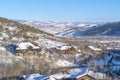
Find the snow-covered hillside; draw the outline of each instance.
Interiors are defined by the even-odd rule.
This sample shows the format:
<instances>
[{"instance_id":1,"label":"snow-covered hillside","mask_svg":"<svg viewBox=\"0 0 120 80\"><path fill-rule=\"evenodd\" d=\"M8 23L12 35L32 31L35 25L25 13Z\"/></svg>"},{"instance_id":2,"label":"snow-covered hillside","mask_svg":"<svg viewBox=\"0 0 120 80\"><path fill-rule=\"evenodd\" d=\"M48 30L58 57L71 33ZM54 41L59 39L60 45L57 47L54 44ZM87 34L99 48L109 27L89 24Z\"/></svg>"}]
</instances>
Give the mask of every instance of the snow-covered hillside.
<instances>
[{"instance_id":1,"label":"snow-covered hillside","mask_svg":"<svg viewBox=\"0 0 120 80\"><path fill-rule=\"evenodd\" d=\"M75 22L47 22L33 21L28 21L20 20L16 20L16 21L21 23L24 24L29 25L44 31L47 32L48 32L55 35L60 37L67 36L76 36L75 33L77 32L86 30L92 27L98 26L100 24L94 23L89 23Z\"/></svg>"},{"instance_id":2,"label":"snow-covered hillside","mask_svg":"<svg viewBox=\"0 0 120 80\"><path fill-rule=\"evenodd\" d=\"M88 30L87 30L83 33L80 35L87 36L120 36L120 22L111 22L113 23L109 22L111 23L107 23L103 25L97 26L99 27L94 27Z\"/></svg>"},{"instance_id":3,"label":"snow-covered hillside","mask_svg":"<svg viewBox=\"0 0 120 80\"><path fill-rule=\"evenodd\" d=\"M98 36L90 37L83 37L85 36L79 37L72 37L75 36L80 32L85 31L91 29L96 26L98 27L98 24L86 23L79 23L72 22L74 23L62 22L49 22L29 21L20 21L21 23L16 22L4 18L0 18L0 70L0 76L9 76L7 77L15 76L24 75L25 79L30 80L28 79L33 79L35 80L47 77L43 75L46 75L60 77L64 78L64 74L61 74L61 71L65 71L69 79L70 78L74 78L78 76L82 75L82 73L86 73L86 71L90 70L91 72L90 74L94 75L96 73L100 73L101 77L101 78L105 76L102 74L109 74L111 78L112 77L117 77L119 80L119 76L120 70L119 62L120 54L119 56L120 44L120 38L118 37L100 37L102 36L96 37ZM15 46L15 54L11 54L13 50L14 49L9 46ZM78 67L77 68L79 69L72 69L74 68ZM61 37L55 37L57 36L63 36ZM72 36L68 38L66 36ZM36 73L41 73L39 74L34 74ZM98 75L100 74L96 75L94 76L100 76Z\"/></svg>"},{"instance_id":4,"label":"snow-covered hillside","mask_svg":"<svg viewBox=\"0 0 120 80\"><path fill-rule=\"evenodd\" d=\"M57 47L57 44L61 44L61 45L65 43L61 42L61 39L59 38L54 37L53 35L46 32L42 31L38 29L36 29L30 26L22 24L19 23L11 20L9 20L5 18L0 18L0 43L1 43L0 45L5 45L3 46L10 44L15 44L22 41L34 41L40 45L40 46L43 45L47 47L50 46L54 45L54 46L56 45Z\"/></svg>"}]
</instances>

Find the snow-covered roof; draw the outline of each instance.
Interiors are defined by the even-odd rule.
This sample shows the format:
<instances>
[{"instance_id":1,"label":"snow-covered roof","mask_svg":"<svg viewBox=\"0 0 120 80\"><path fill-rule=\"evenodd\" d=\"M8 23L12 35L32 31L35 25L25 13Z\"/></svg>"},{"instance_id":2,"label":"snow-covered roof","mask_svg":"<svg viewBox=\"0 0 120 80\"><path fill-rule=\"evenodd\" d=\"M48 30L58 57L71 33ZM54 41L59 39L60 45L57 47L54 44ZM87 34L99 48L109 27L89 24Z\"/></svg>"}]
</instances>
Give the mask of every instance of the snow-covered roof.
<instances>
[{"instance_id":1,"label":"snow-covered roof","mask_svg":"<svg viewBox=\"0 0 120 80\"><path fill-rule=\"evenodd\" d=\"M71 46L64 45L62 46L56 46L55 48L58 50L65 50L71 48Z\"/></svg>"},{"instance_id":2,"label":"snow-covered roof","mask_svg":"<svg viewBox=\"0 0 120 80\"><path fill-rule=\"evenodd\" d=\"M95 48L94 46L88 46L89 48L95 51L100 51L103 50L99 48Z\"/></svg>"},{"instance_id":3,"label":"snow-covered roof","mask_svg":"<svg viewBox=\"0 0 120 80\"><path fill-rule=\"evenodd\" d=\"M58 74L54 74L49 77L51 78L55 79L53 78L57 79L61 79L65 77L65 76L68 77L70 75L68 74L56 73ZM51 80L51 79L50 78L50 80Z\"/></svg>"},{"instance_id":4,"label":"snow-covered roof","mask_svg":"<svg viewBox=\"0 0 120 80\"><path fill-rule=\"evenodd\" d=\"M50 77L56 78L56 79L69 78L76 78L77 79L85 75L87 75L88 71L88 69L86 68L75 68L77 69L72 69L67 71L65 74L61 73L51 75Z\"/></svg>"},{"instance_id":5,"label":"snow-covered roof","mask_svg":"<svg viewBox=\"0 0 120 80\"><path fill-rule=\"evenodd\" d=\"M38 73L35 74L25 75L23 76L25 80L43 80L48 77L44 75L41 75Z\"/></svg>"},{"instance_id":6,"label":"snow-covered roof","mask_svg":"<svg viewBox=\"0 0 120 80\"><path fill-rule=\"evenodd\" d=\"M24 49L22 50L27 49L29 49L27 48L31 46L33 49L39 49L40 47L35 45L30 42L22 42L17 45L18 47L15 49L18 50Z\"/></svg>"},{"instance_id":7,"label":"snow-covered roof","mask_svg":"<svg viewBox=\"0 0 120 80\"><path fill-rule=\"evenodd\" d=\"M86 68L75 68L77 69L72 69L67 72L71 74L69 77L70 78L79 78L87 74L88 73L88 69Z\"/></svg>"}]
</instances>

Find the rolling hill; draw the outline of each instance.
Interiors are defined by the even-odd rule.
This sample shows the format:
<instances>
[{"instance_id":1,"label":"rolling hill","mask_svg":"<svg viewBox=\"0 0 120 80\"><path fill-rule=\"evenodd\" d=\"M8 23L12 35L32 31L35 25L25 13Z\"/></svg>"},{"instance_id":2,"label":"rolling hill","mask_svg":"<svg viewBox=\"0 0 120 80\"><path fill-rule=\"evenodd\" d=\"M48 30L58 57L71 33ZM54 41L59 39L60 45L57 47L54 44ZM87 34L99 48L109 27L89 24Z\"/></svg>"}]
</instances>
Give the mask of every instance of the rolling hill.
<instances>
[{"instance_id":1,"label":"rolling hill","mask_svg":"<svg viewBox=\"0 0 120 80\"><path fill-rule=\"evenodd\" d=\"M34 27L19 23L15 21L5 18L0 17L0 42L2 46L7 45L12 43L12 44L23 41L34 41L38 43L39 44L44 45L48 47L48 45L51 46L51 45L55 45L56 43L57 41L57 43L61 42L61 39L56 37L51 34L35 28Z\"/></svg>"},{"instance_id":2,"label":"rolling hill","mask_svg":"<svg viewBox=\"0 0 120 80\"><path fill-rule=\"evenodd\" d=\"M103 25L91 28L91 29L85 31L80 35L85 36L120 36L120 22L114 22L110 23L107 23Z\"/></svg>"},{"instance_id":3,"label":"rolling hill","mask_svg":"<svg viewBox=\"0 0 120 80\"><path fill-rule=\"evenodd\" d=\"M90 29L92 27L97 26L103 23L98 23L84 22L57 22L53 21L49 22L33 21L25 20L15 20L13 21L17 21L17 22L31 26L33 26L35 28L42 30L46 32L48 32L56 36L61 37L76 36L76 34L75 33L80 31L84 31Z\"/></svg>"}]
</instances>

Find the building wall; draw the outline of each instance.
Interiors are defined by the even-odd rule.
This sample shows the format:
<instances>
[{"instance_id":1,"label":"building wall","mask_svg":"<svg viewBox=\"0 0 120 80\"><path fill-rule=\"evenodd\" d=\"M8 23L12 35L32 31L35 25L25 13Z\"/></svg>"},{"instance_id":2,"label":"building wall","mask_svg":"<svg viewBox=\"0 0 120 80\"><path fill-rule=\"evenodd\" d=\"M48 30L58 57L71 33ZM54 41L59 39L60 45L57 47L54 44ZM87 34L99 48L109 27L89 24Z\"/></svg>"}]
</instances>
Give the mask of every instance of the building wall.
<instances>
[{"instance_id":1,"label":"building wall","mask_svg":"<svg viewBox=\"0 0 120 80\"><path fill-rule=\"evenodd\" d=\"M86 76L83 76L77 79L78 80L98 80L88 75L84 75Z\"/></svg>"}]
</instances>

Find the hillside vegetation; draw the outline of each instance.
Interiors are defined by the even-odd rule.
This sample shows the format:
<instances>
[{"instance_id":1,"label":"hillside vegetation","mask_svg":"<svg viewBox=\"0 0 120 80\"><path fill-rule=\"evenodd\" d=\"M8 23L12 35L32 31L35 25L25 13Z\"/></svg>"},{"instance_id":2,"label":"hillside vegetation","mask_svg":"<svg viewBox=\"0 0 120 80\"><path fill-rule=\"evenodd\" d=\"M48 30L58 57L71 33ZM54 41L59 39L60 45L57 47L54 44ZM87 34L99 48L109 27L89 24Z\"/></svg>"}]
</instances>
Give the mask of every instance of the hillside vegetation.
<instances>
[{"instance_id":1,"label":"hillside vegetation","mask_svg":"<svg viewBox=\"0 0 120 80\"><path fill-rule=\"evenodd\" d=\"M38 39L48 37L46 38L50 37L53 37L53 35L51 35L51 34L40 30L30 26L23 24L21 24L17 22L10 20L9 19L0 17L0 41L2 41L2 43L7 42L5 43L12 41L18 41L29 40L33 41L38 40Z\"/></svg>"}]
</instances>

